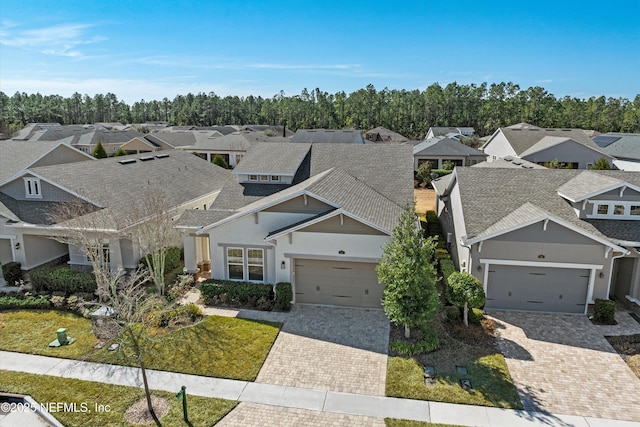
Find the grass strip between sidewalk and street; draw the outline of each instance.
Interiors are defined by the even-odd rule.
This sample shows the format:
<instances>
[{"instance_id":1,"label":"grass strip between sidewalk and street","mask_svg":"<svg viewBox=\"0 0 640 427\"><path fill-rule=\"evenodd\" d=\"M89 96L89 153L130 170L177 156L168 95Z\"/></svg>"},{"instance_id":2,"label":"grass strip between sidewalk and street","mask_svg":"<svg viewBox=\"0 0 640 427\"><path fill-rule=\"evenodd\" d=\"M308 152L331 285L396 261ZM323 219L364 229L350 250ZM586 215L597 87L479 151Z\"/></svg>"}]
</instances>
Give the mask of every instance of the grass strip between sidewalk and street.
<instances>
[{"instance_id":1,"label":"grass strip between sidewalk and street","mask_svg":"<svg viewBox=\"0 0 640 427\"><path fill-rule=\"evenodd\" d=\"M0 371L0 391L11 393L29 395L37 402L45 407L56 408L56 404L60 404L59 408L64 409L63 404L67 405L66 410L50 413L63 424L68 427L101 426L132 426L125 419L124 414L131 405L144 397L144 391L140 388L115 385L65 378L8 371ZM187 390L189 420L192 426L210 426L216 423L236 406L237 402L227 400L189 395ZM161 418L162 425L178 426L187 425L183 419L182 404L176 397L175 393L163 391L152 391L153 395L166 399L169 404L169 412Z\"/></svg>"}]
</instances>

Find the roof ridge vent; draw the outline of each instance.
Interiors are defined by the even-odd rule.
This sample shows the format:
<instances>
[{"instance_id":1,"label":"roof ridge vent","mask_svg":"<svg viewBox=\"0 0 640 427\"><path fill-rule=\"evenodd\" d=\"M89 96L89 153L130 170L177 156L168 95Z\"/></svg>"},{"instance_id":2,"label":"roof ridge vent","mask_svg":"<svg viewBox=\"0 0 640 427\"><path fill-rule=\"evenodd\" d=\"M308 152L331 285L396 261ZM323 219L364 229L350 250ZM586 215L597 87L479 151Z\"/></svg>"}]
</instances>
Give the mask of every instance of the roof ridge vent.
<instances>
[{"instance_id":1,"label":"roof ridge vent","mask_svg":"<svg viewBox=\"0 0 640 427\"><path fill-rule=\"evenodd\" d=\"M153 160L156 158L152 155L148 156L140 157L139 160L141 161L148 161Z\"/></svg>"}]
</instances>

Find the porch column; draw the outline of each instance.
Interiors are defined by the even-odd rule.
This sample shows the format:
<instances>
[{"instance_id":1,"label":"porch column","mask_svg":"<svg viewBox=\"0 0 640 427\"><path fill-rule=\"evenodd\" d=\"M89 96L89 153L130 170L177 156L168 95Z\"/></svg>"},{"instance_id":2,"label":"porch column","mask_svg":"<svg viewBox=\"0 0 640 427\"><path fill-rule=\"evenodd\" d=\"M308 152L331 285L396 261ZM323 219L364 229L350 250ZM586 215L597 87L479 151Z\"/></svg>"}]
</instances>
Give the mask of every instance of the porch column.
<instances>
[{"instance_id":1,"label":"porch column","mask_svg":"<svg viewBox=\"0 0 640 427\"><path fill-rule=\"evenodd\" d=\"M194 274L198 272L197 262L198 262L197 258L196 239L195 235L184 235L183 238L184 252L185 272L189 273Z\"/></svg>"}]
</instances>

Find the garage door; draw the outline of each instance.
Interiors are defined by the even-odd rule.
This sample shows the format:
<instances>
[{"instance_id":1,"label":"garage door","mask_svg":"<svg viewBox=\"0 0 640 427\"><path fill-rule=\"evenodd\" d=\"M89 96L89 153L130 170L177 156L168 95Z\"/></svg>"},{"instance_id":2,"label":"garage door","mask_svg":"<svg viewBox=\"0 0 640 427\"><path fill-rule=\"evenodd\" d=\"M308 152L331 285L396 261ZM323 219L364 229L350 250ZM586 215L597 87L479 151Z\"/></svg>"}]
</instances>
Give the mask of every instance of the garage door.
<instances>
[{"instance_id":1,"label":"garage door","mask_svg":"<svg viewBox=\"0 0 640 427\"><path fill-rule=\"evenodd\" d=\"M295 283L296 303L306 303L358 307L381 308L381 302L384 286L378 283L375 263L367 263L303 259L295 259Z\"/></svg>"},{"instance_id":2,"label":"garage door","mask_svg":"<svg viewBox=\"0 0 640 427\"><path fill-rule=\"evenodd\" d=\"M584 313L589 281L590 270L541 267L531 267L496 265L490 265L488 281L486 307L496 309L507 309L533 311L574 313Z\"/></svg>"}]
</instances>

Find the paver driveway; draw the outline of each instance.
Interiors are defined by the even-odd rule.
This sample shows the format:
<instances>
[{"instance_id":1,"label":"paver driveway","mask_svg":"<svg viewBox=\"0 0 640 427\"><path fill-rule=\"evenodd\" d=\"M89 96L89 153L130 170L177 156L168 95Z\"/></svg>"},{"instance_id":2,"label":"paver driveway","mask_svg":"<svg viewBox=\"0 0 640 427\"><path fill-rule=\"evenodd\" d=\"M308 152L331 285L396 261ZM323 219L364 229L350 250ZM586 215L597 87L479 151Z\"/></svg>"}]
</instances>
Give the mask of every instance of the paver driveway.
<instances>
[{"instance_id":1,"label":"paver driveway","mask_svg":"<svg viewBox=\"0 0 640 427\"><path fill-rule=\"evenodd\" d=\"M288 317L262 368L257 377L256 382L334 391L383 396L385 389L389 327L389 322L382 310L357 309L304 305L296 305Z\"/></svg>"},{"instance_id":2,"label":"paver driveway","mask_svg":"<svg viewBox=\"0 0 640 427\"><path fill-rule=\"evenodd\" d=\"M595 326L585 316L495 311L489 313L497 322L498 341L515 384L519 391L525 410L544 411L560 414L590 416L623 420L640 421L640 382L606 340L603 335L623 335L640 333L640 325L625 312L615 312L619 326Z\"/></svg>"}]
</instances>

